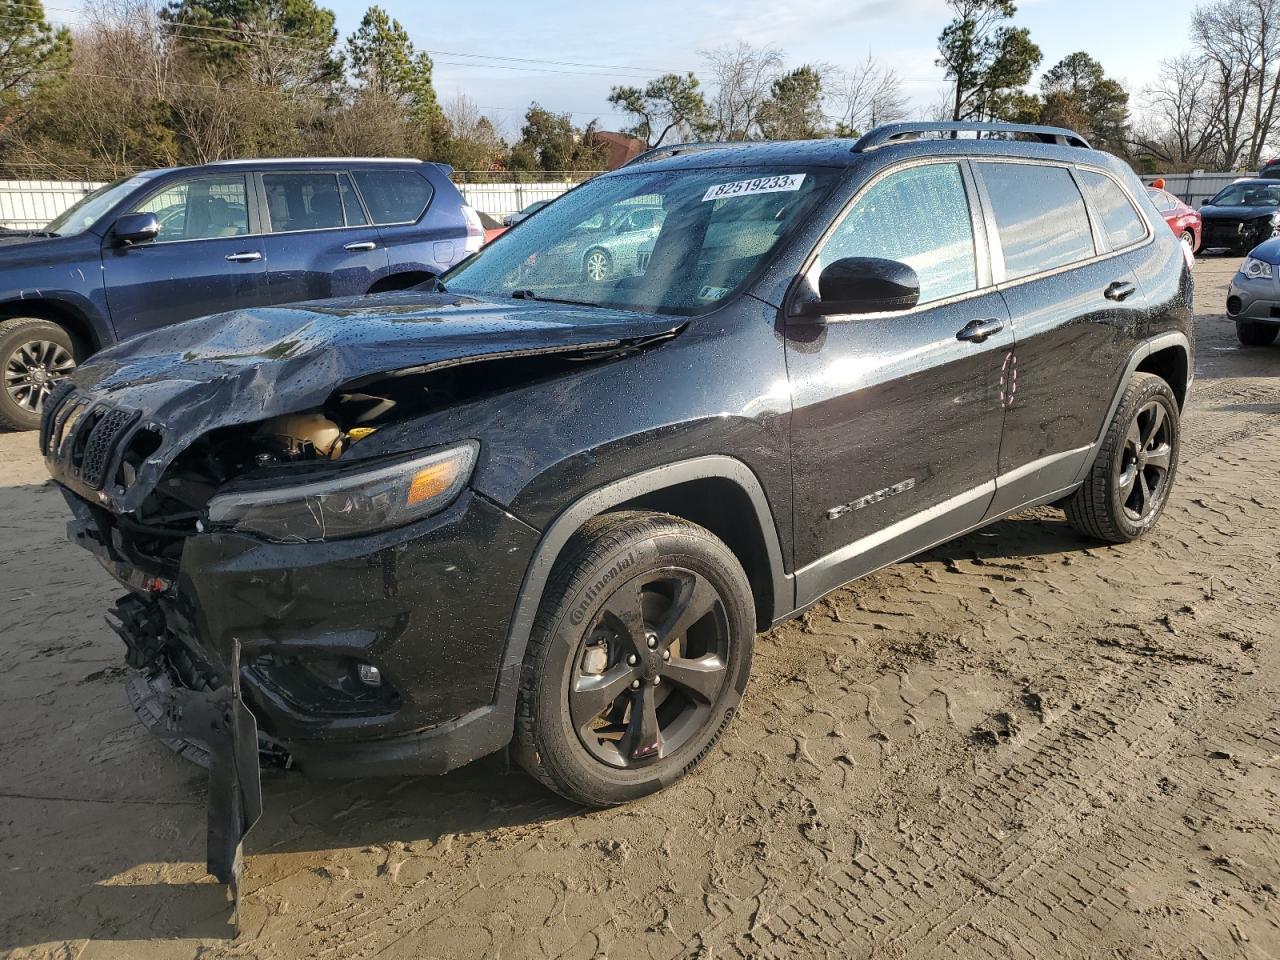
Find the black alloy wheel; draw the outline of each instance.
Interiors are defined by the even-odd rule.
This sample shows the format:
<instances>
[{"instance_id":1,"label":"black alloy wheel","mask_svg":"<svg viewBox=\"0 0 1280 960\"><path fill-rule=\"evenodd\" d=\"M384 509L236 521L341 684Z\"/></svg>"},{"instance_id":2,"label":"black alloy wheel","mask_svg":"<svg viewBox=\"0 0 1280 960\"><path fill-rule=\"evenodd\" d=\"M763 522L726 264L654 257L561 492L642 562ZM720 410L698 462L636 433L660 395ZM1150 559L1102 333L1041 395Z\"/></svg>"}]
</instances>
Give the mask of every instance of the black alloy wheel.
<instances>
[{"instance_id":1,"label":"black alloy wheel","mask_svg":"<svg viewBox=\"0 0 1280 960\"><path fill-rule=\"evenodd\" d=\"M1113 543L1125 543L1141 537L1155 525L1167 505L1176 474L1180 443L1180 407L1170 385L1157 374L1144 372L1132 374L1093 463L1080 488L1064 502L1067 518L1082 534Z\"/></svg>"},{"instance_id":2,"label":"black alloy wheel","mask_svg":"<svg viewBox=\"0 0 1280 960\"><path fill-rule=\"evenodd\" d=\"M1133 419L1125 438L1122 454L1116 461L1116 481L1125 514L1134 524L1141 524L1162 506L1167 493L1171 464L1173 423L1161 401L1152 400L1142 407Z\"/></svg>"},{"instance_id":3,"label":"black alloy wheel","mask_svg":"<svg viewBox=\"0 0 1280 960\"><path fill-rule=\"evenodd\" d=\"M678 751L705 725L727 679L729 632L723 603L712 584L695 571L673 567L644 573L623 585L609 597L582 642L567 692L568 708L576 733L589 754L612 767L627 768L649 763Z\"/></svg>"},{"instance_id":4,"label":"black alloy wheel","mask_svg":"<svg viewBox=\"0 0 1280 960\"><path fill-rule=\"evenodd\" d=\"M549 788L579 803L601 807L630 801L662 789L685 775L707 756L733 718L748 680L756 625L756 612L750 583L736 555L710 531L675 516L629 510L595 517L567 542L551 573L524 656L517 706L515 752L521 764Z\"/></svg>"}]
</instances>

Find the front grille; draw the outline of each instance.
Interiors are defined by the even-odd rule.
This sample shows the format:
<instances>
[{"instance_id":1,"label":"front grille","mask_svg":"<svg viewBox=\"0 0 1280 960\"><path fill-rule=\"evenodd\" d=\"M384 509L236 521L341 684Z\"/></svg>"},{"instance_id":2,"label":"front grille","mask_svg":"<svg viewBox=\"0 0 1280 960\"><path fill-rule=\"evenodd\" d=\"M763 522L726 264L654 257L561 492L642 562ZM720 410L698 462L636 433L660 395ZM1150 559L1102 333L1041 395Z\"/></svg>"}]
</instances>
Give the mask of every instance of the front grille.
<instances>
[{"instance_id":1,"label":"front grille","mask_svg":"<svg viewBox=\"0 0 1280 960\"><path fill-rule=\"evenodd\" d=\"M119 462L120 454L135 432L131 429L139 415L136 411L108 406L70 390L63 390L51 396L42 421L40 439L42 451L55 471L68 480L76 480L89 489L102 490L110 479L113 466Z\"/></svg>"},{"instance_id":2,"label":"front grille","mask_svg":"<svg viewBox=\"0 0 1280 960\"><path fill-rule=\"evenodd\" d=\"M114 458L116 443L125 429L134 420L134 414L121 409L110 409L96 419L84 448L80 464L80 475L83 482L93 489L102 489L107 468Z\"/></svg>"}]
</instances>

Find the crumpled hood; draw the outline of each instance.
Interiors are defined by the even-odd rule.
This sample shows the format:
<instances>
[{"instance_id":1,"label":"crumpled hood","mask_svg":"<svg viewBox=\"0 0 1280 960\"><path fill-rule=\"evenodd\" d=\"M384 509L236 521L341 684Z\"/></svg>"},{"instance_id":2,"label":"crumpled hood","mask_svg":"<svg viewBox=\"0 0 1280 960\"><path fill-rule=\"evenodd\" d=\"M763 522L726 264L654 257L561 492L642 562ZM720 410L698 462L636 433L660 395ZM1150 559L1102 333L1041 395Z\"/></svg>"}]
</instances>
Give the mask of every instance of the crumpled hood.
<instances>
[{"instance_id":1,"label":"crumpled hood","mask_svg":"<svg viewBox=\"0 0 1280 960\"><path fill-rule=\"evenodd\" d=\"M366 377L408 369L428 369L490 358L606 348L672 333L684 325L681 318L533 301L494 301L414 290L380 295L238 311L195 319L133 338L93 357L73 374L75 393L95 403L137 414L136 423L159 431L164 441L144 471L152 482L182 449L212 429L311 408L322 404L338 387ZM95 495L125 512L136 508L147 491L132 489L120 495L110 490ZM76 486L51 462L55 477ZM136 487L149 487L140 473Z\"/></svg>"}]
</instances>

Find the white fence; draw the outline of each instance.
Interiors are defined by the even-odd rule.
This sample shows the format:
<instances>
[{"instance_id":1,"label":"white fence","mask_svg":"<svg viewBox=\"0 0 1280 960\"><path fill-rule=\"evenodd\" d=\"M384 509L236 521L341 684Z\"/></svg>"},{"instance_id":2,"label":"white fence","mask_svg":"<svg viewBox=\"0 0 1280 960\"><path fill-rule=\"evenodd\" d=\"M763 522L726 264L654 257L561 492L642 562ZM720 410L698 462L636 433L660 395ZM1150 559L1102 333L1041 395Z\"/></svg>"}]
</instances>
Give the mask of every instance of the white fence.
<instances>
[{"instance_id":1,"label":"white fence","mask_svg":"<svg viewBox=\"0 0 1280 960\"><path fill-rule=\"evenodd\" d=\"M38 229L52 220L86 194L102 184L79 181L34 181L0 181L0 226L18 229Z\"/></svg>"},{"instance_id":2,"label":"white fence","mask_svg":"<svg viewBox=\"0 0 1280 960\"><path fill-rule=\"evenodd\" d=\"M577 184L569 182L543 182L539 183L458 183L458 188L468 203L476 209L499 218L507 214L519 211L535 201L555 199Z\"/></svg>"},{"instance_id":3,"label":"white fence","mask_svg":"<svg viewBox=\"0 0 1280 960\"><path fill-rule=\"evenodd\" d=\"M86 194L99 187L100 183L77 181L0 181L0 226L15 229L38 229L52 220ZM538 182L534 183L462 183L457 186L467 202L478 210L498 218L523 209L534 201L554 199L576 184L569 182Z\"/></svg>"}]
</instances>

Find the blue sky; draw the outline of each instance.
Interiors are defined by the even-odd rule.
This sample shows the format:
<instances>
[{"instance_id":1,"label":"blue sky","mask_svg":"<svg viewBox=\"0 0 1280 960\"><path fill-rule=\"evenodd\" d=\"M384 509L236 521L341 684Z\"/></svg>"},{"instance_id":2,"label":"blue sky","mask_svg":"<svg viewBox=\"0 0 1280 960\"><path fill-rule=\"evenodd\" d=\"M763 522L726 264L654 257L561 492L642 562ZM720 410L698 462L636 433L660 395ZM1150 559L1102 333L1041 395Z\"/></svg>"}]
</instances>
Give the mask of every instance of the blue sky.
<instances>
[{"instance_id":1,"label":"blue sky","mask_svg":"<svg viewBox=\"0 0 1280 960\"><path fill-rule=\"evenodd\" d=\"M443 99L462 91L511 133L532 99L557 112L572 112L580 124L598 115L607 129L623 124L606 100L612 84L642 82L646 75L700 68L699 51L741 39L780 46L791 64L816 61L850 67L871 52L896 68L920 113L937 100L944 83L934 64L936 37L949 18L944 0L645 0L644 4L614 0L580 3L501 0L473 3L382 0L382 6L405 25L417 46L431 51L436 60L436 85ZM1044 53L1046 67L1075 50L1087 50L1134 93L1155 78L1160 59L1185 50L1193 0L1020 0L1016 23L1028 27ZM318 0L336 11L343 37L356 27L369 0ZM607 66L603 69L484 60L486 55L543 59ZM51 19L73 23L80 0L47 0Z\"/></svg>"}]
</instances>

